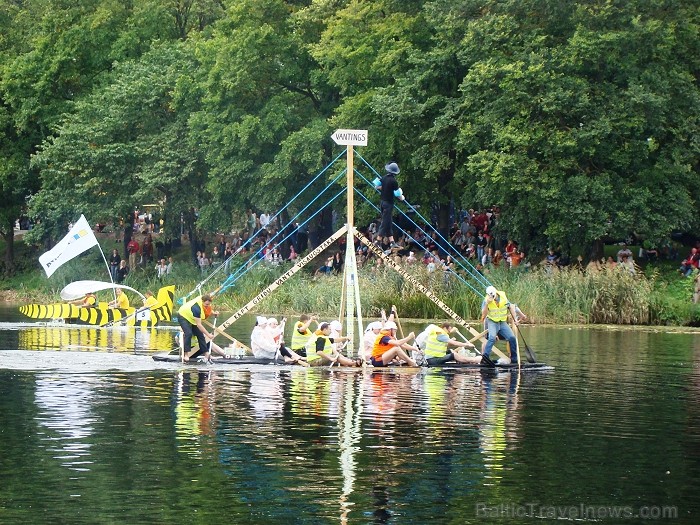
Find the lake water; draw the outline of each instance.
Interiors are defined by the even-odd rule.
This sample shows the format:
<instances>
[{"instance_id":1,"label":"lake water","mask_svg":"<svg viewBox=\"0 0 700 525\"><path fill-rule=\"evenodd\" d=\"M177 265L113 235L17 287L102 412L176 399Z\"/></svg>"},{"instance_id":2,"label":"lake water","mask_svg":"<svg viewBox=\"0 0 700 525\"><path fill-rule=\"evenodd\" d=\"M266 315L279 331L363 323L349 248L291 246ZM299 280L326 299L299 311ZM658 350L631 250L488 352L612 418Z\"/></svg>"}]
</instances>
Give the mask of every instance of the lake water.
<instances>
[{"instance_id":1,"label":"lake water","mask_svg":"<svg viewBox=\"0 0 700 525\"><path fill-rule=\"evenodd\" d=\"M106 330L36 327L6 308L0 310L0 474L0 523L133 524L263 524L290 523L408 524L519 523L574 521L603 523L700 522L700 334L645 330L523 327L523 333L540 360L555 366L555 371L522 373L457 370L332 371L263 366L245 368L158 366L149 355L173 347L173 330ZM233 325L233 335L246 341L251 319ZM421 328L404 321L405 331Z\"/></svg>"}]
</instances>

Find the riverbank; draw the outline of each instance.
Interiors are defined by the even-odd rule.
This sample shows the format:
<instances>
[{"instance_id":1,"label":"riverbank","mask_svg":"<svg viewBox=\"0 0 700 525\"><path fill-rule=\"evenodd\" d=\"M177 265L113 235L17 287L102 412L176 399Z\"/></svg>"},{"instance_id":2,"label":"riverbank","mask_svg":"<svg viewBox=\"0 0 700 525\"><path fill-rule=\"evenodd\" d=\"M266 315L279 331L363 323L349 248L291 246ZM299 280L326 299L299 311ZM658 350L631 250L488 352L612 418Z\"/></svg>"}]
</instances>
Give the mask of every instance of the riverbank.
<instances>
[{"instance_id":1,"label":"riverbank","mask_svg":"<svg viewBox=\"0 0 700 525\"><path fill-rule=\"evenodd\" d=\"M409 276L422 284L464 319L479 319L484 283L492 283L500 289L528 315L528 322L535 324L581 325L700 326L700 307L692 304L693 280L679 275L676 261L659 261L637 269L634 274L621 267L573 266L563 268L540 266L510 270L499 267L480 275L471 267L457 267L453 273L440 271L429 272L423 264L404 266ZM186 297L201 284L204 292L214 291L231 275L241 277L230 281L215 297L217 309L236 311L255 298L290 268L290 264L275 266L260 263L251 269L238 268L245 261L234 259L228 273L215 268L204 274L189 261L189 250L183 248L174 254L173 272L163 280L157 279L154 262L130 272L125 283L143 293L148 290L156 292L159 287L168 284L176 285L176 298ZM48 280L36 261L37 255L18 250L20 273L0 281L0 300L15 303L49 303L60 301L59 291L70 282L83 279L105 279L106 269L98 251L90 251L64 265ZM343 282L342 275L314 275L318 264L314 261L267 296L259 298L254 309L293 317L305 312L326 318L338 317L341 312ZM395 304L403 318L424 319L442 319L446 315L432 300L416 289L392 268L370 263L358 270L363 318L379 317L382 309L388 310ZM107 239L103 250L109 251L115 241Z\"/></svg>"},{"instance_id":2,"label":"riverbank","mask_svg":"<svg viewBox=\"0 0 700 525\"><path fill-rule=\"evenodd\" d=\"M663 274L657 267L635 274L616 269L588 272L575 269L551 270L536 268L525 271L496 270L483 277L506 292L510 300L517 303L532 324L583 325L700 326L700 312L698 306L691 303L693 280L670 274ZM390 268L369 266L359 270L360 293L364 318L380 317L381 309L389 310L395 304L403 318L424 319L441 319L447 316L432 300L414 288ZM316 276L304 269L257 303L255 309L292 317L302 313L312 313L326 318L338 317L341 311L342 276ZM481 297L470 283L468 275L428 272L422 265L407 268L407 272L430 290L460 316L466 319L480 318ZM73 272L70 268L50 280L36 272L1 282L0 300L16 303L36 302L47 303L59 301L59 291L70 282L101 273L98 265L91 271ZM290 267L265 267L259 265L215 298L216 307L223 310L236 311L253 299ZM201 273L182 264L167 280L162 282L145 270L138 270L130 274L127 284L143 292L168 284L176 284L176 298L184 297L197 287L203 277ZM223 274L220 279L211 279L205 291L214 290L224 279Z\"/></svg>"}]
</instances>

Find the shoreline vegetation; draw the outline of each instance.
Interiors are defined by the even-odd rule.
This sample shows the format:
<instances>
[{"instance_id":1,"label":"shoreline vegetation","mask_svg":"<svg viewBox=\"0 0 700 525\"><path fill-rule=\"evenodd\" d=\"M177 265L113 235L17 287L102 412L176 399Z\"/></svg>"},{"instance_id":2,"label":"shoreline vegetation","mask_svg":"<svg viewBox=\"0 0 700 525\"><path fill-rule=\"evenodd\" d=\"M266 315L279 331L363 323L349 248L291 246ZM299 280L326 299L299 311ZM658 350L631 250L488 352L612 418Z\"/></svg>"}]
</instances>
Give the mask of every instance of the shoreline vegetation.
<instances>
[{"instance_id":1,"label":"shoreline vegetation","mask_svg":"<svg viewBox=\"0 0 700 525\"><path fill-rule=\"evenodd\" d=\"M676 271L676 261L665 261L640 268L633 274L621 267L595 269L577 265L561 268L537 265L511 270L496 267L485 276L500 289L527 314L529 324L566 325L618 325L700 327L700 308L692 303L693 279L680 276ZM326 317L338 317L341 307L342 275L313 275L324 254L255 305L255 310L270 312L290 317L303 313L311 313ZM67 283L83 279L106 279L106 269L99 253L95 249L64 265L48 280L38 264L31 266L39 254L25 253L26 268L14 276L0 280L0 301L50 303L60 301L59 292ZM363 318L379 318L382 307L387 310L394 303L404 319L446 319L444 312L391 268L369 265L359 269ZM463 280L440 271L428 273L422 263L406 267L409 273L418 279L465 320L479 319L481 297L471 285L475 281L466 275ZM144 293L167 284L176 284L176 299L184 297L207 277L189 261L189 248L176 252L173 272L162 282L155 276L154 263L131 272L124 283ZM289 264L278 266L259 264L215 299L216 308L227 311L236 311L256 296L289 268ZM222 270L207 282L202 291L211 292L227 277ZM114 245L108 241L103 249L107 253ZM231 272L243 261L234 259Z\"/></svg>"}]
</instances>

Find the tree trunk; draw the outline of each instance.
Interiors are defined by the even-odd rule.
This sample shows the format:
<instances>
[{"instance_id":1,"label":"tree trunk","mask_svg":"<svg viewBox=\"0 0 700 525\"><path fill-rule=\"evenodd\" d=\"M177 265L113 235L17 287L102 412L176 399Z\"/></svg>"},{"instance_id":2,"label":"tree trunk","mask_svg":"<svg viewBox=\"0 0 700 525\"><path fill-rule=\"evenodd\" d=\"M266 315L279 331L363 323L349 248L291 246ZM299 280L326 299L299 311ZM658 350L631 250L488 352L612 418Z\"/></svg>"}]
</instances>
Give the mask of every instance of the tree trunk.
<instances>
[{"instance_id":1,"label":"tree trunk","mask_svg":"<svg viewBox=\"0 0 700 525\"><path fill-rule=\"evenodd\" d=\"M604 244L602 239L597 239L591 244L589 252L589 261L600 261L604 256Z\"/></svg>"},{"instance_id":2,"label":"tree trunk","mask_svg":"<svg viewBox=\"0 0 700 525\"><path fill-rule=\"evenodd\" d=\"M309 229L309 243L312 250L323 242L334 233L332 230L332 210L326 206L320 214L316 216L316 220L309 223L311 227Z\"/></svg>"},{"instance_id":3,"label":"tree trunk","mask_svg":"<svg viewBox=\"0 0 700 525\"><path fill-rule=\"evenodd\" d=\"M14 228L11 222L7 231L3 231L2 234L5 244L4 273L7 277L13 274L15 269L14 262Z\"/></svg>"}]
</instances>

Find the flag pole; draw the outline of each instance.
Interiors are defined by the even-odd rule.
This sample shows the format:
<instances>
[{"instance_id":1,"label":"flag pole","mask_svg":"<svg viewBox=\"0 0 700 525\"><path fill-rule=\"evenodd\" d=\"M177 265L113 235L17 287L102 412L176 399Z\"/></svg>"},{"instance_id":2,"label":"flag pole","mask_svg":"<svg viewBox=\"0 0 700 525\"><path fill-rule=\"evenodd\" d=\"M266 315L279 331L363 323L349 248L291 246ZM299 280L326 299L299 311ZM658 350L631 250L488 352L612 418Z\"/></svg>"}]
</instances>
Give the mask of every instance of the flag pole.
<instances>
[{"instance_id":1,"label":"flag pole","mask_svg":"<svg viewBox=\"0 0 700 525\"><path fill-rule=\"evenodd\" d=\"M115 305L117 300L116 293L116 288L114 285L114 280L112 276L109 264L99 242L95 235L95 241L101 254L110 278L110 281L112 285L113 294ZM93 235L94 237L94 232L90 226ZM84 214L80 216L84 218Z\"/></svg>"},{"instance_id":2,"label":"flag pole","mask_svg":"<svg viewBox=\"0 0 700 525\"><path fill-rule=\"evenodd\" d=\"M108 273L110 277L110 281L113 286L112 285L113 294L115 302L115 304L117 299L116 296L116 287L113 285L115 284L111 272L108 262L99 242L97 244L102 257L107 269Z\"/></svg>"}]
</instances>

